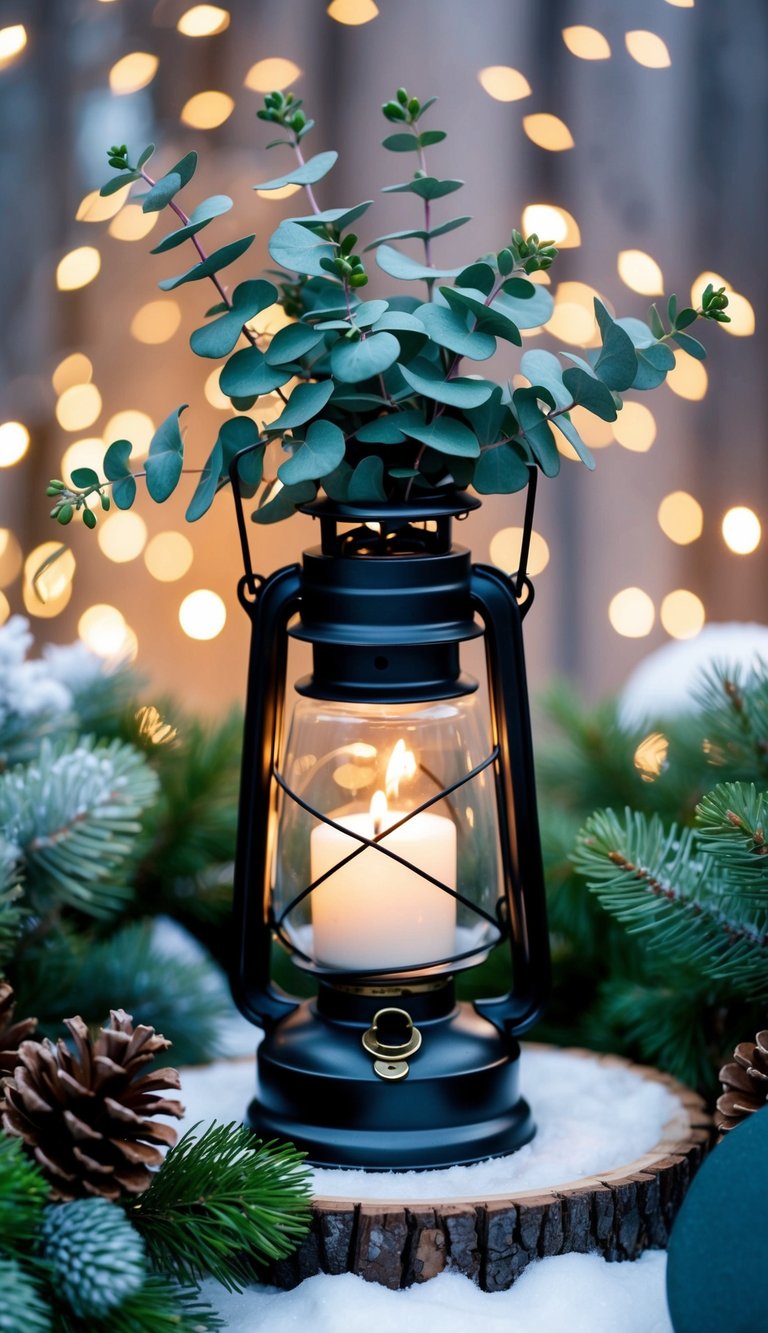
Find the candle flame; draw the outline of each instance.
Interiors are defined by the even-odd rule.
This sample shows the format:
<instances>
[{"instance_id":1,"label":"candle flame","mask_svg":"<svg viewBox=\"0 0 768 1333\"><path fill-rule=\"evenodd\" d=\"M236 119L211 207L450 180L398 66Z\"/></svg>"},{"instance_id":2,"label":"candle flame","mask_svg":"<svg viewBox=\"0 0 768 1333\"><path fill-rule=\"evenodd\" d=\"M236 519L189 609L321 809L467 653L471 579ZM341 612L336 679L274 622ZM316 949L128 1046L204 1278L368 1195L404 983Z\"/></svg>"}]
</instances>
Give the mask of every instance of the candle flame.
<instances>
[{"instance_id":1,"label":"candle flame","mask_svg":"<svg viewBox=\"0 0 768 1333\"><path fill-rule=\"evenodd\" d=\"M388 803L386 793L381 790L377 790L372 796L370 804L370 812L373 823L374 831L374 836L378 836L381 831L384 822L388 814Z\"/></svg>"},{"instance_id":2,"label":"candle flame","mask_svg":"<svg viewBox=\"0 0 768 1333\"><path fill-rule=\"evenodd\" d=\"M407 749L404 739L399 739L394 747L388 763L385 778L386 796L395 797L399 796L399 786L402 781L413 778L417 770L417 762L414 753Z\"/></svg>"}]
</instances>

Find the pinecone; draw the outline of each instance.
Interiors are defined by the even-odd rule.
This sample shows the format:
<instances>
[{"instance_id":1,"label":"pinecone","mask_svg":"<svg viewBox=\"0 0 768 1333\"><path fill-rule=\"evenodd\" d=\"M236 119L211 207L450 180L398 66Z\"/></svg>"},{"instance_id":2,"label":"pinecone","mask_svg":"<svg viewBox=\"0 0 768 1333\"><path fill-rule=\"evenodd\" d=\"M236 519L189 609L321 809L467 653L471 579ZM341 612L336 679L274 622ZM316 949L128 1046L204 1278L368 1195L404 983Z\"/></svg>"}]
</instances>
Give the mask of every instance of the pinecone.
<instances>
[{"instance_id":1,"label":"pinecone","mask_svg":"<svg viewBox=\"0 0 768 1333\"><path fill-rule=\"evenodd\" d=\"M156 1115L183 1116L184 1110L179 1101L162 1099L161 1092L181 1087L177 1071L168 1067L138 1076L143 1067L171 1044L151 1027L141 1025L134 1029L131 1017L122 1010L111 1011L110 1023L92 1040L80 1016L65 1021L74 1042L74 1054L62 1038L54 1045L50 1040L21 1042L14 1077L5 1080L2 1122L7 1133L20 1136L52 1185L51 1198L67 1201L95 1195L114 1200L144 1192L152 1181L151 1169L162 1162L162 1154L155 1145L174 1146L177 1130L149 1118Z\"/></svg>"},{"instance_id":2,"label":"pinecone","mask_svg":"<svg viewBox=\"0 0 768 1333\"><path fill-rule=\"evenodd\" d=\"M13 1023L15 1004L13 997L13 988L6 981L0 981L0 1080L4 1075L12 1074L18 1062L18 1048L21 1042L27 1040L36 1030L37 1020L33 1018Z\"/></svg>"},{"instance_id":3,"label":"pinecone","mask_svg":"<svg viewBox=\"0 0 768 1333\"><path fill-rule=\"evenodd\" d=\"M103 1198L89 1198L51 1205L46 1209L42 1229L43 1257L51 1267L54 1284L78 1317L101 1319L143 1285L147 1272L144 1241L121 1207Z\"/></svg>"},{"instance_id":4,"label":"pinecone","mask_svg":"<svg viewBox=\"0 0 768 1333\"><path fill-rule=\"evenodd\" d=\"M768 1029L757 1033L754 1042L742 1042L735 1048L733 1060L722 1067L719 1074L723 1087L723 1093L718 1099L714 1122L722 1135L743 1121L749 1114L762 1108L768 1103Z\"/></svg>"}]
</instances>

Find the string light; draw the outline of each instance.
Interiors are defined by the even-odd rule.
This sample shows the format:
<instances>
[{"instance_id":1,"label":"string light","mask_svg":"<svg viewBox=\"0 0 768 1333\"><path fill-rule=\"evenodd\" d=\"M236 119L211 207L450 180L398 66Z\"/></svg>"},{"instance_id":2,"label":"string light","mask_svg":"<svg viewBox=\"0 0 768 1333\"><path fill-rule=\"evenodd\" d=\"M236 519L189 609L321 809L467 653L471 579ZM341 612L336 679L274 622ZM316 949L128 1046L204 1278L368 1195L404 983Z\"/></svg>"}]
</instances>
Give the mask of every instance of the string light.
<instances>
[{"instance_id":1,"label":"string light","mask_svg":"<svg viewBox=\"0 0 768 1333\"><path fill-rule=\"evenodd\" d=\"M69 291L79 289L93 281L100 271L101 263L101 257L99 251L93 246L82 246L66 254L59 262L56 269L56 284L58 289L62 291Z\"/></svg>"},{"instance_id":2,"label":"string light","mask_svg":"<svg viewBox=\"0 0 768 1333\"><path fill-rule=\"evenodd\" d=\"M146 303L135 313L130 326L130 333L137 341L150 345L162 344L172 338L178 329L181 322L181 310L177 302L171 298Z\"/></svg>"},{"instance_id":3,"label":"string light","mask_svg":"<svg viewBox=\"0 0 768 1333\"><path fill-rule=\"evenodd\" d=\"M691 401L699 401L705 397L708 386L708 376L705 366L699 361L678 350L674 352L676 366L668 372L665 382L674 394L682 398Z\"/></svg>"},{"instance_id":4,"label":"string light","mask_svg":"<svg viewBox=\"0 0 768 1333\"><path fill-rule=\"evenodd\" d=\"M226 621L226 608L222 599L213 590L199 589L185 596L179 608L179 620L183 631L188 637L202 641L213 639L220 634Z\"/></svg>"},{"instance_id":5,"label":"string light","mask_svg":"<svg viewBox=\"0 0 768 1333\"><path fill-rule=\"evenodd\" d=\"M618 256L617 265L619 276L628 288L643 295L661 295L664 291L664 281L662 272L657 262L648 253L638 250L622 250Z\"/></svg>"},{"instance_id":6,"label":"string light","mask_svg":"<svg viewBox=\"0 0 768 1333\"><path fill-rule=\"evenodd\" d=\"M27 33L23 24L13 24L0 29L0 69L9 64L23 51L27 44Z\"/></svg>"},{"instance_id":7,"label":"string light","mask_svg":"<svg viewBox=\"0 0 768 1333\"><path fill-rule=\"evenodd\" d=\"M488 95L498 101L509 102L521 99L531 95L531 88L527 79L520 71L508 66L500 65L495 65L481 69L478 73L479 82Z\"/></svg>"},{"instance_id":8,"label":"string light","mask_svg":"<svg viewBox=\"0 0 768 1333\"><path fill-rule=\"evenodd\" d=\"M745 506L737 506L728 510L723 518L721 529L726 544L733 553L744 555L752 553L760 543L761 535L761 524L753 510Z\"/></svg>"},{"instance_id":9,"label":"string light","mask_svg":"<svg viewBox=\"0 0 768 1333\"><path fill-rule=\"evenodd\" d=\"M379 11L373 0L332 0L326 11L331 18L340 23L347 25L358 26L371 21L378 15Z\"/></svg>"},{"instance_id":10,"label":"string light","mask_svg":"<svg viewBox=\"0 0 768 1333\"><path fill-rule=\"evenodd\" d=\"M66 389L79 384L85 384L91 381L93 373L93 367L89 358L84 353L72 353L61 361L56 367L52 376L52 384L57 395L62 394Z\"/></svg>"},{"instance_id":11,"label":"string light","mask_svg":"<svg viewBox=\"0 0 768 1333\"><path fill-rule=\"evenodd\" d=\"M154 79L159 63L157 56L147 52L132 52L123 57L113 65L109 72L109 86L114 95L127 95L143 89Z\"/></svg>"},{"instance_id":12,"label":"string light","mask_svg":"<svg viewBox=\"0 0 768 1333\"><path fill-rule=\"evenodd\" d=\"M587 60L602 60L610 57L611 49L606 37L597 29L584 25L576 25L563 29L562 36L566 46L571 53L579 58Z\"/></svg>"},{"instance_id":13,"label":"string light","mask_svg":"<svg viewBox=\"0 0 768 1333\"><path fill-rule=\"evenodd\" d=\"M703 510L698 501L686 491L675 491L664 497L658 508L657 517L660 528L669 539L680 545L686 545L700 538L703 528Z\"/></svg>"},{"instance_id":14,"label":"string light","mask_svg":"<svg viewBox=\"0 0 768 1333\"><path fill-rule=\"evenodd\" d=\"M285 91L301 74L301 68L290 60L280 57L269 57L256 62L249 70L245 77L244 84L249 89L259 92L269 92L275 90Z\"/></svg>"},{"instance_id":15,"label":"string light","mask_svg":"<svg viewBox=\"0 0 768 1333\"><path fill-rule=\"evenodd\" d=\"M97 190L92 191L83 198L76 212L76 221L93 223L106 221L114 217L122 208L130 190L130 184L103 198Z\"/></svg>"},{"instance_id":16,"label":"string light","mask_svg":"<svg viewBox=\"0 0 768 1333\"><path fill-rule=\"evenodd\" d=\"M669 741L661 732L651 732L638 745L634 754L634 767L638 770L643 781L650 782L655 780L665 768L669 749Z\"/></svg>"},{"instance_id":17,"label":"string light","mask_svg":"<svg viewBox=\"0 0 768 1333\"><path fill-rule=\"evenodd\" d=\"M519 565L523 528L513 526L501 529L495 534L490 543L490 559L493 564L508 574L516 571ZM535 576L542 572L549 563L550 553L548 542L537 532L532 530L527 565L528 575Z\"/></svg>"},{"instance_id":18,"label":"string light","mask_svg":"<svg viewBox=\"0 0 768 1333\"><path fill-rule=\"evenodd\" d=\"M62 543L58 541L48 541L34 548L28 555L24 563L24 575L22 593L24 604L28 613L39 618L54 618L67 606L72 594L72 582L76 566L75 558L71 550L67 549L36 578L44 562L61 549Z\"/></svg>"},{"instance_id":19,"label":"string light","mask_svg":"<svg viewBox=\"0 0 768 1333\"><path fill-rule=\"evenodd\" d=\"M144 562L151 576L161 582L172 582L184 577L193 562L193 548L188 538L179 531L165 531L152 536L144 552Z\"/></svg>"},{"instance_id":20,"label":"string light","mask_svg":"<svg viewBox=\"0 0 768 1333\"><path fill-rule=\"evenodd\" d=\"M75 431L86 429L96 421L102 411L102 401L98 388L92 383L74 385L64 391L60 396L56 405L56 417L59 424L65 431Z\"/></svg>"},{"instance_id":21,"label":"string light","mask_svg":"<svg viewBox=\"0 0 768 1333\"><path fill-rule=\"evenodd\" d=\"M23 423L16 421L8 421L0 424L0 467L8 467L12 466L22 459L28 450L30 441L29 431Z\"/></svg>"},{"instance_id":22,"label":"string light","mask_svg":"<svg viewBox=\"0 0 768 1333\"><path fill-rule=\"evenodd\" d=\"M140 205L132 204L127 204L121 210L111 221L108 230L110 235L115 238L126 241L132 241L143 239L156 225L160 216L159 212L144 213Z\"/></svg>"},{"instance_id":23,"label":"string light","mask_svg":"<svg viewBox=\"0 0 768 1333\"><path fill-rule=\"evenodd\" d=\"M0 528L0 587L7 587L16 579L22 567L22 554L20 545L14 533L9 528Z\"/></svg>"},{"instance_id":24,"label":"string light","mask_svg":"<svg viewBox=\"0 0 768 1333\"><path fill-rule=\"evenodd\" d=\"M62 476L65 480L70 479L73 471L81 467L90 467L102 475L102 465L105 448L103 439L99 437L88 437L72 443L65 451L61 460L61 470Z\"/></svg>"},{"instance_id":25,"label":"string light","mask_svg":"<svg viewBox=\"0 0 768 1333\"><path fill-rule=\"evenodd\" d=\"M0 592L0 625L2 625L6 622L10 615L10 604L4 593Z\"/></svg>"},{"instance_id":26,"label":"string light","mask_svg":"<svg viewBox=\"0 0 768 1333\"><path fill-rule=\"evenodd\" d=\"M581 243L580 229L572 214L562 207L548 204L531 204L525 207L522 217L522 233L527 236L533 233L552 242L560 249L578 247Z\"/></svg>"},{"instance_id":27,"label":"string light","mask_svg":"<svg viewBox=\"0 0 768 1333\"><path fill-rule=\"evenodd\" d=\"M600 338L595 315L594 300L599 294L596 290L587 284L579 282L561 282L557 287L553 312L545 327L553 337L578 346L598 345Z\"/></svg>"},{"instance_id":28,"label":"string light","mask_svg":"<svg viewBox=\"0 0 768 1333\"><path fill-rule=\"evenodd\" d=\"M630 451L643 453L648 451L652 446L656 437L657 430L655 418L649 408L638 402L625 400L616 420L612 425L615 439L624 448Z\"/></svg>"},{"instance_id":29,"label":"string light","mask_svg":"<svg viewBox=\"0 0 768 1333\"><path fill-rule=\"evenodd\" d=\"M625 42L628 53L638 63L648 68L664 68L671 66L671 58L666 44L661 37L654 33L646 30L636 30L625 33Z\"/></svg>"},{"instance_id":30,"label":"string light","mask_svg":"<svg viewBox=\"0 0 768 1333\"><path fill-rule=\"evenodd\" d=\"M96 655L106 659L125 660L135 657L138 645L135 633L126 623L123 615L117 608L107 604L94 604L81 614L78 621L78 634L82 642Z\"/></svg>"},{"instance_id":31,"label":"string light","mask_svg":"<svg viewBox=\"0 0 768 1333\"><path fill-rule=\"evenodd\" d=\"M623 637L637 638L647 636L652 630L655 617L655 608L652 600L646 592L638 587L628 587L617 593L610 601L608 611L609 620L614 630Z\"/></svg>"},{"instance_id":32,"label":"string light","mask_svg":"<svg viewBox=\"0 0 768 1333\"><path fill-rule=\"evenodd\" d=\"M697 595L687 589L678 589L666 595L662 601L660 609L660 619L663 627L670 636L676 639L686 639L694 637L701 631L705 622L705 611L703 603Z\"/></svg>"},{"instance_id":33,"label":"string light","mask_svg":"<svg viewBox=\"0 0 768 1333\"><path fill-rule=\"evenodd\" d=\"M178 31L183 35L195 38L216 35L226 29L230 23L230 15L228 11L217 6L206 4L197 4L180 16L177 25Z\"/></svg>"},{"instance_id":34,"label":"string light","mask_svg":"<svg viewBox=\"0 0 768 1333\"><path fill-rule=\"evenodd\" d=\"M98 526L97 533L98 544L103 554L115 563L125 563L136 559L145 547L147 539L147 526L141 516L132 511L117 511L112 513Z\"/></svg>"},{"instance_id":35,"label":"string light","mask_svg":"<svg viewBox=\"0 0 768 1333\"><path fill-rule=\"evenodd\" d=\"M139 459L147 454L155 429L154 421L147 413L137 409L124 409L111 416L104 427L104 438L109 444L118 439L129 439L133 446L132 459Z\"/></svg>"},{"instance_id":36,"label":"string light","mask_svg":"<svg viewBox=\"0 0 768 1333\"><path fill-rule=\"evenodd\" d=\"M207 90L193 96L185 103L180 115L181 122L193 128L203 130L218 128L227 120L234 109L234 100L229 94L214 90Z\"/></svg>"},{"instance_id":37,"label":"string light","mask_svg":"<svg viewBox=\"0 0 768 1333\"><path fill-rule=\"evenodd\" d=\"M539 147L551 151L564 151L574 147L574 141L568 126L557 116L547 113L537 113L523 117L523 129L528 138Z\"/></svg>"}]
</instances>

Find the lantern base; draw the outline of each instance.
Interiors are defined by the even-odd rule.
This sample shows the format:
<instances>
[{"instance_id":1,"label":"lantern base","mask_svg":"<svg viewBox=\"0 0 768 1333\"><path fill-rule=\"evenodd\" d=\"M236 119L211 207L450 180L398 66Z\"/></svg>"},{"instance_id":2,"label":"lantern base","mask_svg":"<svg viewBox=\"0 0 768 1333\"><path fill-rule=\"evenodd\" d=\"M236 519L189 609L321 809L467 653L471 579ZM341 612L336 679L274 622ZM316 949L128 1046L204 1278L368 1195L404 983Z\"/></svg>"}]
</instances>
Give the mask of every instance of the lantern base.
<instances>
[{"instance_id":1,"label":"lantern base","mask_svg":"<svg viewBox=\"0 0 768 1333\"><path fill-rule=\"evenodd\" d=\"M384 1170L433 1168L470 1163L512 1152L531 1140L536 1130L527 1104L518 1092L519 1047L467 1004L455 1004L451 982L430 998L411 989L398 995L361 996L323 985L319 999L302 1003L266 1035L258 1051L258 1093L248 1110L248 1123L263 1138L288 1138L316 1165ZM408 1074L392 1082L376 1074L373 1060L361 1043L376 1010L389 1005L411 1012L423 1040L420 1049L408 1059Z\"/></svg>"}]
</instances>

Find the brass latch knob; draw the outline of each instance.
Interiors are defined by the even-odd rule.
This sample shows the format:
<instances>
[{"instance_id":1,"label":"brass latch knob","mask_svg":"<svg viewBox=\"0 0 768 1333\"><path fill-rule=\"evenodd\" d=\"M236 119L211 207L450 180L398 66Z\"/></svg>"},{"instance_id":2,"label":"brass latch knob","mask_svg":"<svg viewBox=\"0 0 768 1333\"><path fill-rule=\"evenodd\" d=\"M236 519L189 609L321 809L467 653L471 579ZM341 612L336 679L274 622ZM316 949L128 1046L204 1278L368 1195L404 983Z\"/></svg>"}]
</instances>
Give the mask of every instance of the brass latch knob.
<instances>
[{"instance_id":1,"label":"brass latch knob","mask_svg":"<svg viewBox=\"0 0 768 1333\"><path fill-rule=\"evenodd\" d=\"M362 1043L365 1049L374 1059L374 1072L380 1077L389 1081L397 1081L405 1077L409 1070L407 1059L418 1051L422 1042L421 1033L416 1029L410 1016L406 1011L398 1008L384 1008L375 1013L370 1029L362 1036Z\"/></svg>"}]
</instances>

